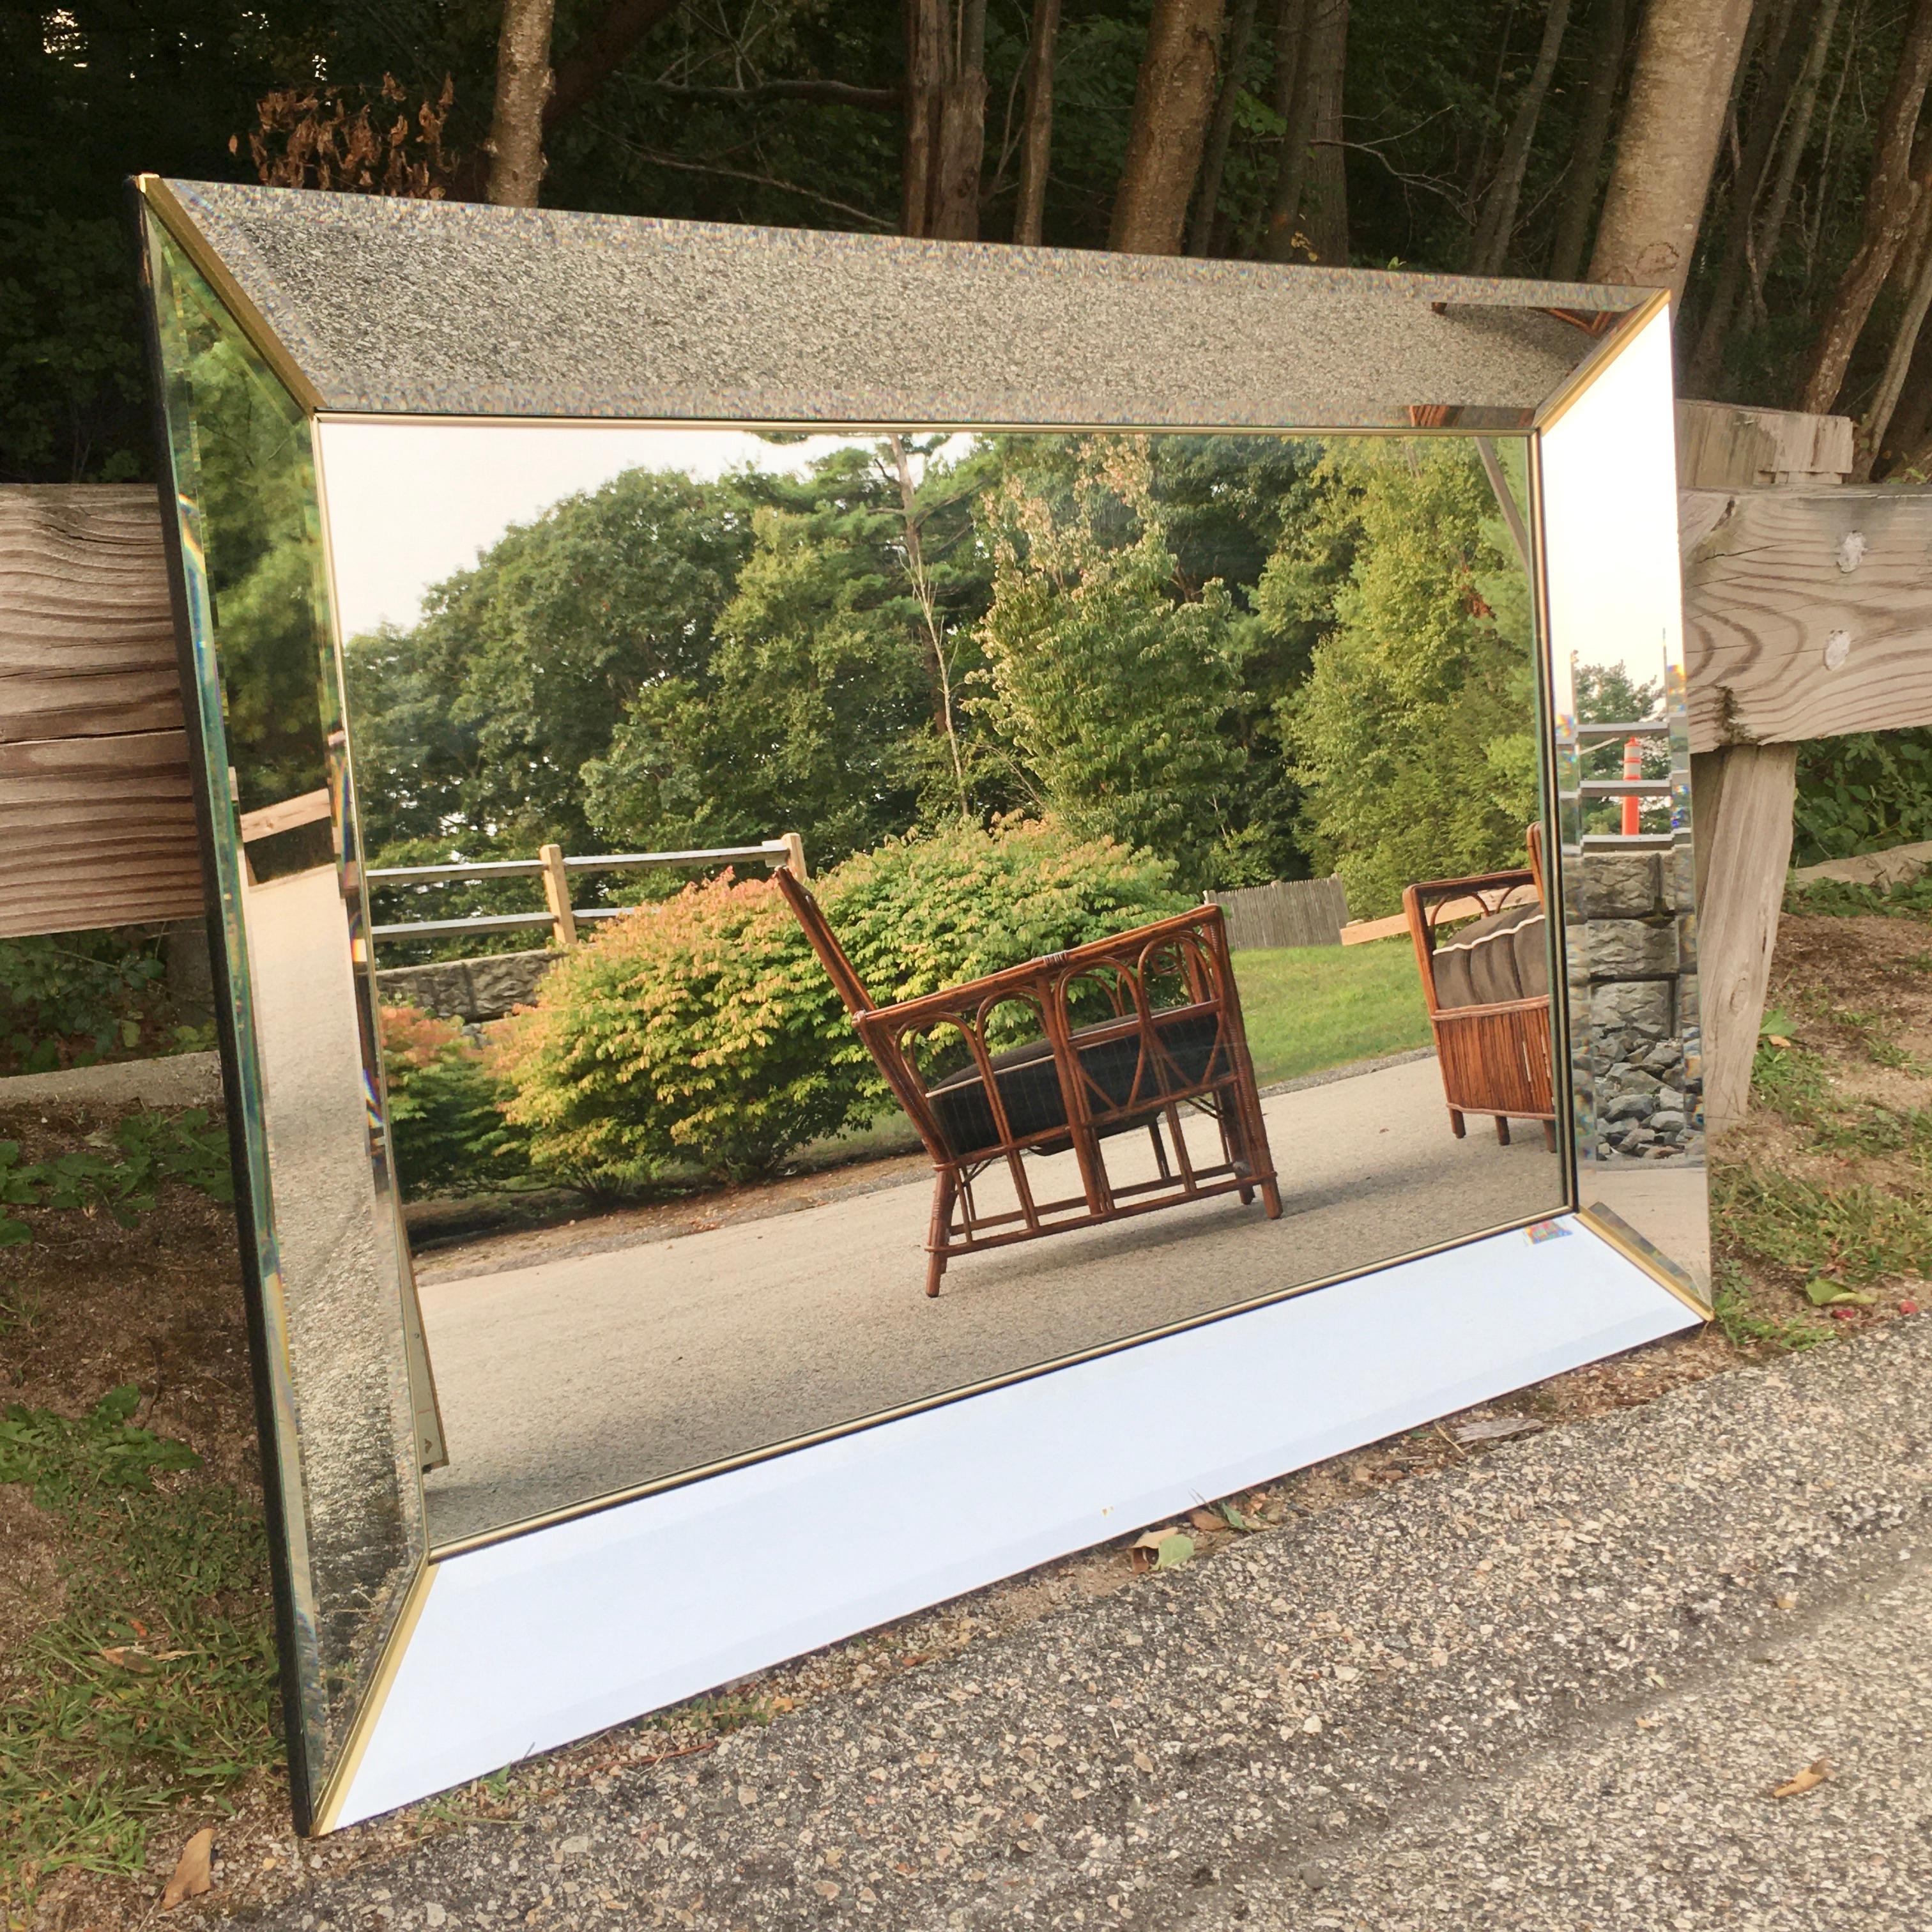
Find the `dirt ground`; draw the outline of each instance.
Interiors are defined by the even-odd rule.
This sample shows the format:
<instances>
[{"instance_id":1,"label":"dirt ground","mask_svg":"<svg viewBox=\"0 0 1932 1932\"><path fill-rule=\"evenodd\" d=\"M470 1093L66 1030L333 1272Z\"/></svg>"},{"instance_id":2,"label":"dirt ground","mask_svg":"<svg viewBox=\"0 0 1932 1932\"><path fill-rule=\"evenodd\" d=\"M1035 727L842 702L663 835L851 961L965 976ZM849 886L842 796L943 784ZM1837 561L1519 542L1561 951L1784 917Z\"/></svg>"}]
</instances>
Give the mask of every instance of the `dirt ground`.
<instances>
[{"instance_id":1,"label":"dirt ground","mask_svg":"<svg viewBox=\"0 0 1932 1932\"><path fill-rule=\"evenodd\" d=\"M1932 1256L1867 1243L1846 1204L1926 1200L1932 1107L1932 926L1916 919L1787 918L1781 933L1771 1004L1792 1030L1761 1058L1758 1106L1714 1161L1722 1321L1342 1457L1173 1525L1199 1562L1240 1538L1345 1502L1373 1485L1419 1480L1518 1435L1646 1401L1682 1384L1746 1364L1768 1348L1828 1342L1833 1330L1896 1318ZM14 1904L36 1932L113 1932L146 1924L184 1842L204 1823L218 1828L213 1892L176 1917L229 1914L285 1894L302 1868L322 1875L392 1856L400 1846L477 1818L515 1816L622 1766L708 1750L728 1732L930 1661L1094 1597L1136 1587L1149 1559L1123 1542L1052 1564L332 1839L298 1845L283 1821L279 1779L257 1774L226 1794L226 1816L204 1798L184 1798L152 1826L146 1870L132 1876L65 1870ZM230 1210L183 1186L169 1186L155 1211L124 1230L104 1213L35 1213L32 1244L0 1252L0 1400L81 1414L111 1387L134 1382L144 1394L137 1420L196 1450L206 1466L192 1480L219 1480L254 1492L254 1425ZM14 1485L0 1490L0 1680L33 1629L58 1614L64 1552L59 1528ZM1840 1215L1819 1237L1822 1260L1799 1265L1763 1251L1766 1222L1729 1208L1741 1177L1798 1177ZM20 1139L28 1160L82 1144L98 1118L0 1115L0 1137ZM1860 1257L1867 1299L1822 1310L1805 1287ZM635 1211L668 1232L739 1210L723 1198ZM800 1176L795 1204L824 1198L852 1177ZM620 1231L582 1223L566 1238L596 1243ZM528 1236L500 1236L505 1266Z\"/></svg>"}]
</instances>

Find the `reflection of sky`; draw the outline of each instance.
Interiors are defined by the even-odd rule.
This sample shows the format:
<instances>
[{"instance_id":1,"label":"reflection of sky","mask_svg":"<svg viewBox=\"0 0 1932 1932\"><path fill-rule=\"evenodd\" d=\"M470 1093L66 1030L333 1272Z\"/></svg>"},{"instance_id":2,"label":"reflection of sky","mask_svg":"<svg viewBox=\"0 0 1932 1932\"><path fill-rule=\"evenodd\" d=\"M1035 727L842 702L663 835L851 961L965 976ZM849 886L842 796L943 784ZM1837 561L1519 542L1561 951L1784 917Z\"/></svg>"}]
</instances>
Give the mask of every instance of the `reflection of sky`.
<instances>
[{"instance_id":1,"label":"reflection of sky","mask_svg":"<svg viewBox=\"0 0 1932 1932\"><path fill-rule=\"evenodd\" d=\"M874 438L820 435L799 443L771 444L745 430L436 422L332 422L325 417L318 426L333 549L339 626L347 638L388 620L406 627L416 620L425 589L468 567L513 524L526 523L566 496L596 488L626 470L641 466L676 470L706 482L746 463L766 472L799 473L814 459L848 442L868 446Z\"/></svg>"},{"instance_id":2,"label":"reflection of sky","mask_svg":"<svg viewBox=\"0 0 1932 1932\"><path fill-rule=\"evenodd\" d=\"M1552 646L1559 656L1573 655L1580 667L1624 668L1634 683L1660 685L1666 663L1681 663L1681 591L1678 564L1677 503L1669 316L1660 312L1544 436L1541 455Z\"/></svg>"}]
</instances>

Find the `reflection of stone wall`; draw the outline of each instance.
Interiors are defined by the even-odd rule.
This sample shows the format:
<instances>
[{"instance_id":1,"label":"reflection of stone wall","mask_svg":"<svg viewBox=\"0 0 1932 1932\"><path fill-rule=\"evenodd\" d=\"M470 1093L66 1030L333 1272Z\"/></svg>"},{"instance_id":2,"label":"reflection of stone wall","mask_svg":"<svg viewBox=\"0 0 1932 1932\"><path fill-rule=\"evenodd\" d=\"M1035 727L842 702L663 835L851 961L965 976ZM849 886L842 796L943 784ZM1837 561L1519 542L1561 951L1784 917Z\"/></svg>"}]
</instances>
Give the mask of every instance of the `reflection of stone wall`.
<instances>
[{"instance_id":1,"label":"reflection of stone wall","mask_svg":"<svg viewBox=\"0 0 1932 1932\"><path fill-rule=\"evenodd\" d=\"M1702 1137L1700 1062L1689 919L1682 913L1677 857L1670 854L1592 851L1582 861L1580 950L1589 984L1588 1039L1578 1043L1587 1054L1598 1105L1596 1157L1657 1160L1700 1150Z\"/></svg>"},{"instance_id":2,"label":"reflection of stone wall","mask_svg":"<svg viewBox=\"0 0 1932 1932\"><path fill-rule=\"evenodd\" d=\"M420 966L382 970L376 974L380 996L385 1003L408 1003L443 1018L476 1022L496 1018L533 1000L538 983L560 956L553 951L530 951L484 956Z\"/></svg>"}]
</instances>

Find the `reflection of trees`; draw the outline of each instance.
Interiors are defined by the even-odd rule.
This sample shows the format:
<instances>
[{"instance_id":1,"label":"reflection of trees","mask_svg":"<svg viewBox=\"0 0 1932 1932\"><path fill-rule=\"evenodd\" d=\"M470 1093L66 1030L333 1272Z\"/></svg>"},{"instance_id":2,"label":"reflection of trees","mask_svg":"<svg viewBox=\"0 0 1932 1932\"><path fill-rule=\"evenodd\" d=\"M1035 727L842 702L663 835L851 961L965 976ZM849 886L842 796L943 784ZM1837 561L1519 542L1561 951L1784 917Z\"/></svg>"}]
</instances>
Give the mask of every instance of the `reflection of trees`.
<instances>
[{"instance_id":1,"label":"reflection of trees","mask_svg":"<svg viewBox=\"0 0 1932 1932\"><path fill-rule=\"evenodd\" d=\"M220 649L230 760L236 770L239 807L244 813L315 791L328 782L325 737L334 707L318 706L332 681L321 676L328 644L312 455L307 424L298 406L260 363L199 280L177 258L170 278L177 325L188 355L184 379L191 396L206 564Z\"/></svg>"},{"instance_id":2,"label":"reflection of trees","mask_svg":"<svg viewBox=\"0 0 1932 1932\"><path fill-rule=\"evenodd\" d=\"M1282 724L1304 794L1301 829L1318 866L1340 872L1357 916L1393 913L1409 882L1482 873L1525 859L1525 829L1538 808L1533 628L1528 586L1473 448L1450 440L1388 443L1334 439L1317 478L1324 487L1316 508L1269 564L1258 596L1264 616L1315 628L1311 670L1304 688L1282 706Z\"/></svg>"}]
</instances>

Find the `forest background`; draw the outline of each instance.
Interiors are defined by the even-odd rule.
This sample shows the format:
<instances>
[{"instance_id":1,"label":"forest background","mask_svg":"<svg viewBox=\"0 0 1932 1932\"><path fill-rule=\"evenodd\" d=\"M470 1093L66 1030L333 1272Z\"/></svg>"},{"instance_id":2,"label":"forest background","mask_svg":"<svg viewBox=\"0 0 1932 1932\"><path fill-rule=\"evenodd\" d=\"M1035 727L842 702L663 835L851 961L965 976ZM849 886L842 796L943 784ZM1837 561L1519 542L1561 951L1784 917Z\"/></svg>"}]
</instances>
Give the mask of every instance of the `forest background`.
<instances>
[{"instance_id":1,"label":"forest background","mask_svg":"<svg viewBox=\"0 0 1932 1932\"><path fill-rule=\"evenodd\" d=\"M138 480L152 472L123 181L134 170L345 190L1091 248L1664 284L1678 295L1680 385L1688 394L1851 414L1864 476L1909 484L1932 472L1931 0L80 0L1 12L0 482ZM1324 857L1280 748L1282 696L1311 662L1312 634L1258 636L1256 598L1238 588L1228 616L1267 695L1223 715L1220 758L1244 771L1217 836L1177 854L1196 884L1294 875ZM1832 740L1807 752L1801 770L1800 859L1932 834L1932 736L1898 733ZM614 661L586 683L597 721L569 777L604 770L641 743L632 668ZM1196 607L1212 566L1187 555L1186 477L1156 479L1184 527L1159 536L1177 559L1168 602ZM595 788L494 823L574 842L607 829L584 823ZM974 775L986 808L1022 802L990 770ZM1274 548L1265 514L1244 540ZM680 808L694 829L731 815ZM857 518L892 515L890 492Z\"/></svg>"}]
</instances>

